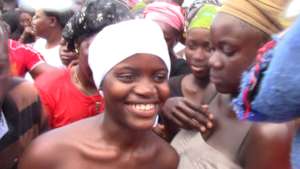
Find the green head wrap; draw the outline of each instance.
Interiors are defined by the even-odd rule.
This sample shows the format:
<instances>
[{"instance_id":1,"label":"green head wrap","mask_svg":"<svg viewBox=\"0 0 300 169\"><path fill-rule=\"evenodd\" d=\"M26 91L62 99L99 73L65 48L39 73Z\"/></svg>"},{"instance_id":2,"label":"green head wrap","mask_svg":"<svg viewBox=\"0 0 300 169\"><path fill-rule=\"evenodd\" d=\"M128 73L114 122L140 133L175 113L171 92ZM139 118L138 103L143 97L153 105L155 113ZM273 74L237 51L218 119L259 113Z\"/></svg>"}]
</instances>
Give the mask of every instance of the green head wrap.
<instances>
[{"instance_id":1,"label":"green head wrap","mask_svg":"<svg viewBox=\"0 0 300 169\"><path fill-rule=\"evenodd\" d=\"M194 17L191 21L188 27L188 30L195 28L211 29L210 28L210 27L212 23L214 18L217 13L219 7L215 5L209 4L205 4L200 8Z\"/></svg>"}]
</instances>

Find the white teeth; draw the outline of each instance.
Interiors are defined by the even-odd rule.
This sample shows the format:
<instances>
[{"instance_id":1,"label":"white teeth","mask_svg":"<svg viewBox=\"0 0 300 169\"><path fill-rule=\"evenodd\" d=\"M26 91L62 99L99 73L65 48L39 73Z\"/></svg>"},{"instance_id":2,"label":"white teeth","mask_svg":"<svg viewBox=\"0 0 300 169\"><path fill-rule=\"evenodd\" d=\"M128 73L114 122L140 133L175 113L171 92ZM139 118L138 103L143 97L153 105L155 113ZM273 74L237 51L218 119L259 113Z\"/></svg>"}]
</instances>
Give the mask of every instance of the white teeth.
<instances>
[{"instance_id":1,"label":"white teeth","mask_svg":"<svg viewBox=\"0 0 300 169\"><path fill-rule=\"evenodd\" d=\"M156 106L153 104L133 104L132 106L133 108L138 110L141 111L148 111L154 108Z\"/></svg>"}]
</instances>

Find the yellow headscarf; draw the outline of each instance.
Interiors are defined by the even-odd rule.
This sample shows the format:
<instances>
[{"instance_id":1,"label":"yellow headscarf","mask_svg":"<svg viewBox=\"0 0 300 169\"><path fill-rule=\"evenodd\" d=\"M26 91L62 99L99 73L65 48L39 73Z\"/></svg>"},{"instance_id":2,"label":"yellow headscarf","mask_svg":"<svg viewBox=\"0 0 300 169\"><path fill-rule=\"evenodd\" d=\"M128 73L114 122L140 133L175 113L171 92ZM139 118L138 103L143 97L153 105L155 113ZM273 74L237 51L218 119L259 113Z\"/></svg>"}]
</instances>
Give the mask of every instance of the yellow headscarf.
<instances>
[{"instance_id":1,"label":"yellow headscarf","mask_svg":"<svg viewBox=\"0 0 300 169\"><path fill-rule=\"evenodd\" d=\"M286 6L288 5L289 0L226 0L220 10L220 12L223 12L239 18L244 21L266 33L270 35L281 31L286 28L289 24L282 16Z\"/></svg>"},{"instance_id":2,"label":"yellow headscarf","mask_svg":"<svg viewBox=\"0 0 300 169\"><path fill-rule=\"evenodd\" d=\"M217 13L219 7L215 5L209 4L204 4L198 11L194 17L191 21L188 27L189 30L194 28L198 28L207 29L209 30L214 18Z\"/></svg>"}]
</instances>

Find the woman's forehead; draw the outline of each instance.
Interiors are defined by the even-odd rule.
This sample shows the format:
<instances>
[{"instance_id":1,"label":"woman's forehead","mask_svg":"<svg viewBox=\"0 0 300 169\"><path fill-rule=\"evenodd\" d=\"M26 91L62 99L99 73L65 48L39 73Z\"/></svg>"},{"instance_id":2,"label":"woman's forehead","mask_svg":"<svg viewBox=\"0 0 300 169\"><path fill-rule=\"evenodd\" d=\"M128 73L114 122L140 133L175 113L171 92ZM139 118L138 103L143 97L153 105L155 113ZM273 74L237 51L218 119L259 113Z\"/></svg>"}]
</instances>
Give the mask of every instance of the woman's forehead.
<instances>
[{"instance_id":1,"label":"woman's forehead","mask_svg":"<svg viewBox=\"0 0 300 169\"><path fill-rule=\"evenodd\" d=\"M162 59L157 56L150 54L142 53L139 53L132 55L128 57L115 66L115 67L119 65L127 65L129 66L134 64L132 63L139 63L136 65L144 65L142 64L147 63L148 66L146 67L150 67L154 65L160 64L162 68L163 67L166 68L166 67ZM151 62L147 62L145 61L150 61L151 59Z\"/></svg>"},{"instance_id":2,"label":"woman's forehead","mask_svg":"<svg viewBox=\"0 0 300 169\"><path fill-rule=\"evenodd\" d=\"M239 41L242 41L252 37L254 31L251 31L256 28L254 28L238 18L235 17L224 13L219 13L216 17L212 25L211 31L212 33L212 38L215 39L226 38L235 39Z\"/></svg>"}]
</instances>

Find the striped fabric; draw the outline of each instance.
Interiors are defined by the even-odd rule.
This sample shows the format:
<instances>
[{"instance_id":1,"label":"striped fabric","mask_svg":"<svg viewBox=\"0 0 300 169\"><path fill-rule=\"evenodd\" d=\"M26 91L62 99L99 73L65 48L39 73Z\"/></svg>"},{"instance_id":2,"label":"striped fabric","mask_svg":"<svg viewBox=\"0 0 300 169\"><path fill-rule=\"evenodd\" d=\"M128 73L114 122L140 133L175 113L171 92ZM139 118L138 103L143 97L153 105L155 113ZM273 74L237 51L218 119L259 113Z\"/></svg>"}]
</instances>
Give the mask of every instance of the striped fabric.
<instances>
[{"instance_id":1,"label":"striped fabric","mask_svg":"<svg viewBox=\"0 0 300 169\"><path fill-rule=\"evenodd\" d=\"M9 130L0 140L0 163L1 169L13 169L17 168L17 163L20 156L24 150L27 145L41 132L42 116L41 105L39 99L37 95L34 97L23 94L28 92L24 92L25 87L21 86L24 81L17 79L12 79L12 87L9 91L4 100L2 108L4 115L8 125ZM19 99L22 99L21 103ZM24 108L19 109L23 106ZM27 90L32 90L31 88Z\"/></svg>"}]
</instances>

